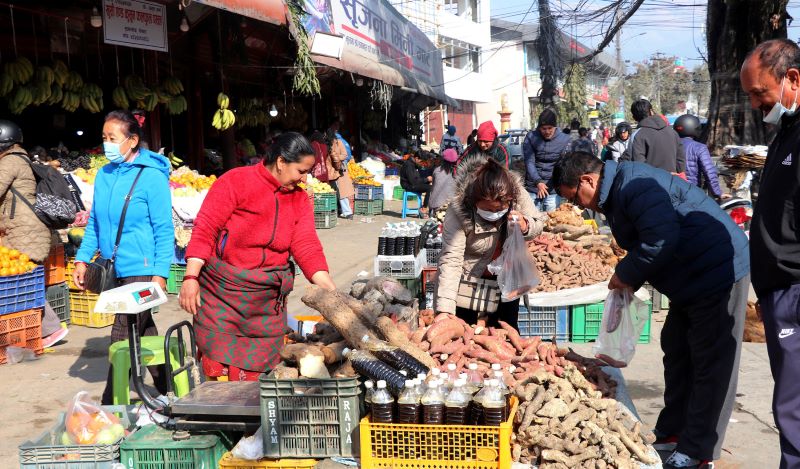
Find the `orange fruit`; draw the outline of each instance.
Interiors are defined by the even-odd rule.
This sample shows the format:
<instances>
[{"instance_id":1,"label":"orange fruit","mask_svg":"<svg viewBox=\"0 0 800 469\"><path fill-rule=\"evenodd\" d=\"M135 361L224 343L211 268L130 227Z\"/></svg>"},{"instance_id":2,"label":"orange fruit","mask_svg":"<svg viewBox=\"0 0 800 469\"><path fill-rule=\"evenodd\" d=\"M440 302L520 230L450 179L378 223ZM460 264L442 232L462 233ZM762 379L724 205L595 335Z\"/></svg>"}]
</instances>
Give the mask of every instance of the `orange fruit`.
<instances>
[{"instance_id":1,"label":"orange fruit","mask_svg":"<svg viewBox=\"0 0 800 469\"><path fill-rule=\"evenodd\" d=\"M18 275L20 272L18 267L15 266L8 269L9 275L14 276L14 275Z\"/></svg>"},{"instance_id":2,"label":"orange fruit","mask_svg":"<svg viewBox=\"0 0 800 469\"><path fill-rule=\"evenodd\" d=\"M0 268L0 276L9 276L9 269L7 268Z\"/></svg>"},{"instance_id":3,"label":"orange fruit","mask_svg":"<svg viewBox=\"0 0 800 469\"><path fill-rule=\"evenodd\" d=\"M19 256L19 260L24 263L26 263L30 260L29 256L23 253Z\"/></svg>"},{"instance_id":4,"label":"orange fruit","mask_svg":"<svg viewBox=\"0 0 800 469\"><path fill-rule=\"evenodd\" d=\"M15 249L13 249L8 252L8 257L11 259L16 259L19 257L20 253Z\"/></svg>"}]
</instances>

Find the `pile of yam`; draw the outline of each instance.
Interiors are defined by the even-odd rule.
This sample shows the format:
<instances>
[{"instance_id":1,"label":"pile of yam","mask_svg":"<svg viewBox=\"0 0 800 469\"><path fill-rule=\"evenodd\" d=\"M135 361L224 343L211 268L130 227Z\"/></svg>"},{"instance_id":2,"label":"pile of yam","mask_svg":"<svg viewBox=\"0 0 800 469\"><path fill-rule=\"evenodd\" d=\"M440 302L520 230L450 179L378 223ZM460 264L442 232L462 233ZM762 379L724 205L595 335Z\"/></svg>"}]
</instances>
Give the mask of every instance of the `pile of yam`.
<instances>
[{"instance_id":1,"label":"pile of yam","mask_svg":"<svg viewBox=\"0 0 800 469\"><path fill-rule=\"evenodd\" d=\"M609 249L596 248L592 250L586 250L576 243L570 243L561 236L544 233L531 241L528 246L536 263L539 273L540 283L534 291L539 292L549 292L592 285L610 279L613 273L613 265L616 265L617 258L608 244Z\"/></svg>"}]
</instances>

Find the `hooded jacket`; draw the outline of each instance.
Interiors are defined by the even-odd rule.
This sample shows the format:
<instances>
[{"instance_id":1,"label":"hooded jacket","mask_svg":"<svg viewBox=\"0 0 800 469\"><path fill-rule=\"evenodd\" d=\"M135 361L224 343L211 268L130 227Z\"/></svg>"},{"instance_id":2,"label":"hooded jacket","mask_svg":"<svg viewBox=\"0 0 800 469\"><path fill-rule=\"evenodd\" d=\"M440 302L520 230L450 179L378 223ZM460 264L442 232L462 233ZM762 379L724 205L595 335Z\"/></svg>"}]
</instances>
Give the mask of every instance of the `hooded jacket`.
<instances>
[{"instance_id":1,"label":"hooded jacket","mask_svg":"<svg viewBox=\"0 0 800 469\"><path fill-rule=\"evenodd\" d=\"M557 130L552 140L545 140L538 129L528 132L523 144L523 154L526 167L525 186L527 191L533 193L538 191L537 185L542 182L552 189L551 182L553 168L560 157L568 151L572 142L571 136Z\"/></svg>"},{"instance_id":2,"label":"hooded jacket","mask_svg":"<svg viewBox=\"0 0 800 469\"><path fill-rule=\"evenodd\" d=\"M169 186L169 162L158 154L140 147L138 156L131 162L107 164L99 170L95 181L93 204L83 240L75 260L89 263L97 250L105 258L111 258L125 199L140 169L144 168L134 190L127 210L121 239L115 260L116 277L145 276L159 276L167 278L174 253L174 233Z\"/></svg>"},{"instance_id":3,"label":"hooded jacket","mask_svg":"<svg viewBox=\"0 0 800 469\"><path fill-rule=\"evenodd\" d=\"M0 155L0 245L17 250L27 255L36 262L43 262L48 256L51 244L51 233L49 229L28 206L20 201L14 201L15 197L10 190L11 186L20 193L31 203L35 203L36 183L33 172L29 164L21 157L10 153L18 153L27 154L21 146L15 144Z\"/></svg>"},{"instance_id":4,"label":"hooded jacket","mask_svg":"<svg viewBox=\"0 0 800 469\"><path fill-rule=\"evenodd\" d=\"M456 298L461 277L464 274L481 277L491 261L501 234L499 227L482 219L467 204L465 195L471 188L477 171L489 158L485 155L479 155L465 160L458 169L455 186L455 194L446 212L443 229L443 246L439 260L438 277L435 306L437 312L454 313L456 308ZM528 224L528 232L524 235L526 239L531 239L540 234L544 226L546 216L535 208L531 199L526 192L519 176L512 172L512 179L518 187L519 197L512 207L524 216Z\"/></svg>"},{"instance_id":5,"label":"hooded jacket","mask_svg":"<svg viewBox=\"0 0 800 469\"><path fill-rule=\"evenodd\" d=\"M680 178L638 162L618 162L608 161L603 168L598 205L606 217L617 243L629 253L616 265L616 273L623 282L637 289L646 281L676 304L683 305L723 291L748 274L750 267L747 236L722 209L701 190Z\"/></svg>"},{"instance_id":6,"label":"hooded jacket","mask_svg":"<svg viewBox=\"0 0 800 469\"><path fill-rule=\"evenodd\" d=\"M700 173L702 172L712 192L717 197L723 195L719 184L718 173L711 158L708 148L705 144L696 141L690 137L682 137L682 142L686 158L686 173L687 181L692 184L700 187Z\"/></svg>"},{"instance_id":7,"label":"hooded jacket","mask_svg":"<svg viewBox=\"0 0 800 469\"><path fill-rule=\"evenodd\" d=\"M622 161L634 161L643 162L671 173L680 173L686 170L685 155L679 135L665 121L660 115L654 115L646 118L639 122L638 127L634 134L630 137L626 151L620 159Z\"/></svg>"}]
</instances>

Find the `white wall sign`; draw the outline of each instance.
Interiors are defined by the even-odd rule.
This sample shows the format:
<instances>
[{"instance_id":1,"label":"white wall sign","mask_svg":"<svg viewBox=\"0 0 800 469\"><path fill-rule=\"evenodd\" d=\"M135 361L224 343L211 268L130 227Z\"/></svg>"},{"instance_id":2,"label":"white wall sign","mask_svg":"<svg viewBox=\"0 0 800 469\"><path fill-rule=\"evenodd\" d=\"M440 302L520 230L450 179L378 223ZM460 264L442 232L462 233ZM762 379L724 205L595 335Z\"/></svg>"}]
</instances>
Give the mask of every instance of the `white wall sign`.
<instances>
[{"instance_id":1,"label":"white wall sign","mask_svg":"<svg viewBox=\"0 0 800 469\"><path fill-rule=\"evenodd\" d=\"M168 51L166 6L159 4L141 0L103 0L103 17L104 43L109 44L155 50L164 52Z\"/></svg>"}]
</instances>

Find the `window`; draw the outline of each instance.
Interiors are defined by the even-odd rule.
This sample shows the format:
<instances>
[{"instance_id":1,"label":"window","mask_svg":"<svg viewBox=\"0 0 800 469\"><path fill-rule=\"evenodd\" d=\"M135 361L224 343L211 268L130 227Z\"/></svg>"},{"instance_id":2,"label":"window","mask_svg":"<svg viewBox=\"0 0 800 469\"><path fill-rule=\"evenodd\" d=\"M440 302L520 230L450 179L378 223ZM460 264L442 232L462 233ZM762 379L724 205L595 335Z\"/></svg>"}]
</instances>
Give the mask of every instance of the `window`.
<instances>
[{"instance_id":1,"label":"window","mask_svg":"<svg viewBox=\"0 0 800 469\"><path fill-rule=\"evenodd\" d=\"M475 72L480 72L480 47L440 35L439 47L443 52L443 61L444 65L461 70L469 70Z\"/></svg>"}]
</instances>

